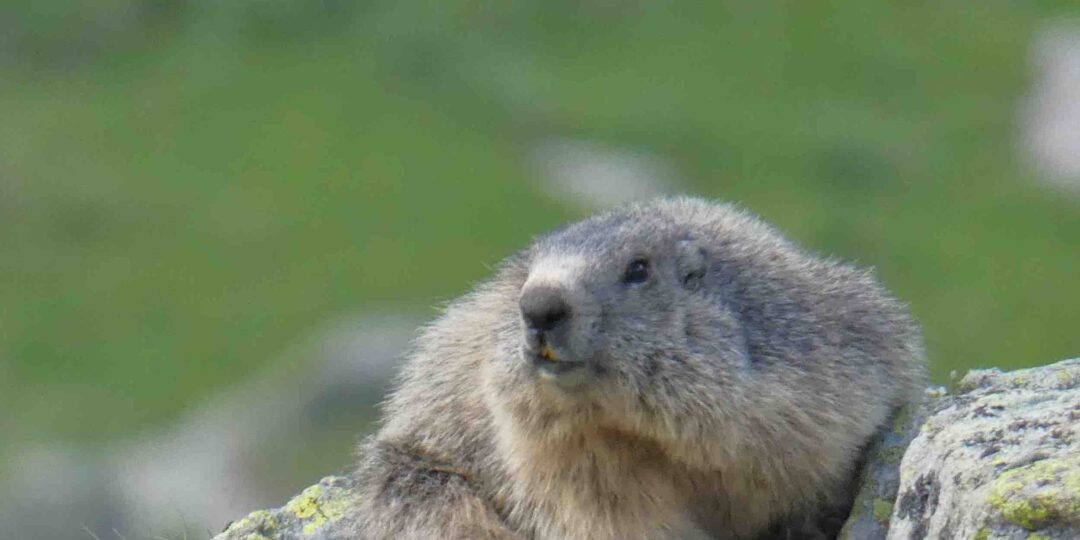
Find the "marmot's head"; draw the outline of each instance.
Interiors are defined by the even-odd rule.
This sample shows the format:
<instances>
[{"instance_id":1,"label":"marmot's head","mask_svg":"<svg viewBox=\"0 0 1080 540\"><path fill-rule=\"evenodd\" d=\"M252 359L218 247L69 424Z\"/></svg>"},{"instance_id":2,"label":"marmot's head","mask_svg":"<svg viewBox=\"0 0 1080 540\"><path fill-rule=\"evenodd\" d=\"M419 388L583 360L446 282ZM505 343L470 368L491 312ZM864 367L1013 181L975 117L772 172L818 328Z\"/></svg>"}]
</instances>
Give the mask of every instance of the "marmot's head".
<instances>
[{"instance_id":1,"label":"marmot's head","mask_svg":"<svg viewBox=\"0 0 1080 540\"><path fill-rule=\"evenodd\" d=\"M576 422L616 422L615 428L641 432L645 425L669 431L672 437L686 438L684 431L716 427L706 418L718 414L718 395L735 382L734 373L745 360L743 332L721 295L727 280L702 238L708 231L694 230L696 220L677 212L717 211L715 206L678 200L629 208L574 224L539 239L522 257L525 278L518 295L519 319L515 330L503 332L495 383L502 404L522 428L556 433Z\"/></svg>"},{"instance_id":2,"label":"marmot's head","mask_svg":"<svg viewBox=\"0 0 1080 540\"><path fill-rule=\"evenodd\" d=\"M567 389L588 383L610 371L629 371L654 361L647 356L686 345L687 307L704 299L698 298L708 267L707 253L691 234L654 218L643 222L618 214L579 223L540 239L529 252L528 276L519 293L522 360L541 378Z\"/></svg>"}]
</instances>

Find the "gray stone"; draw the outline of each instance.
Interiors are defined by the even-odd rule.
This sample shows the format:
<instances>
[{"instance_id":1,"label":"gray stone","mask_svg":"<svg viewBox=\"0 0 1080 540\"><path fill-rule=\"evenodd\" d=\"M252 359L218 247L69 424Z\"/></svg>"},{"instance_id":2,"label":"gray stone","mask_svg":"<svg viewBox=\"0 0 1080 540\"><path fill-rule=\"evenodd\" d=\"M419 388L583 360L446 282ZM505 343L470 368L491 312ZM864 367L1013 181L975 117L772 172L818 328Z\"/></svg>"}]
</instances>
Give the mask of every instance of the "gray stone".
<instances>
[{"instance_id":1,"label":"gray stone","mask_svg":"<svg viewBox=\"0 0 1080 540\"><path fill-rule=\"evenodd\" d=\"M290 500L286 505L278 509L254 512L239 521L232 523L225 532L217 536L213 540L357 540L349 534L350 527L354 530L356 516L352 511L358 504L358 496L354 490L350 479L343 477L327 477Z\"/></svg>"},{"instance_id":2,"label":"gray stone","mask_svg":"<svg viewBox=\"0 0 1080 540\"><path fill-rule=\"evenodd\" d=\"M1044 179L1080 195L1080 25L1075 21L1059 21L1049 25L1038 32L1032 46L1033 72L1033 86L1021 107L1023 132L1021 140Z\"/></svg>"},{"instance_id":3,"label":"gray stone","mask_svg":"<svg viewBox=\"0 0 1080 540\"><path fill-rule=\"evenodd\" d=\"M170 426L129 439L119 440L96 452L55 443L18 447L0 460L0 538L40 539L73 538L206 538L243 513L278 503L296 487L332 470L348 468L355 435L374 420L376 407L397 368L397 362L419 323L414 315L402 313L362 314L327 322L302 336L263 372L212 397ZM296 471L308 465L295 459L314 448L337 456L338 462L321 461L309 467L316 471L298 482Z\"/></svg>"},{"instance_id":4,"label":"gray stone","mask_svg":"<svg viewBox=\"0 0 1080 540\"><path fill-rule=\"evenodd\" d=\"M957 392L933 403L931 414L905 454L901 464L899 497L892 511L888 540L932 538L976 539L1080 539L1080 358L1042 367L1003 373L997 370L972 371L959 382Z\"/></svg>"},{"instance_id":5,"label":"gray stone","mask_svg":"<svg viewBox=\"0 0 1080 540\"><path fill-rule=\"evenodd\" d=\"M680 181L675 166L662 156L639 150L613 146L593 141L569 139L553 139L536 144L529 153L527 161L540 181L542 190L567 204L588 209L603 209L629 202L677 192Z\"/></svg>"},{"instance_id":6,"label":"gray stone","mask_svg":"<svg viewBox=\"0 0 1080 540\"><path fill-rule=\"evenodd\" d=\"M315 329L282 354L283 362L192 411L170 429L115 446L111 453L112 491L119 493L126 513L145 518L145 524L136 519L120 530L165 526L176 528L176 515L191 523L210 525L214 530L243 512L270 504L265 493L279 484L256 464L280 456L303 455L303 448L324 444L328 437L363 417L356 412L374 410L396 369L396 360L405 348L418 322L408 315L389 314L343 318ZM349 448L340 448L341 463L327 463L325 472L348 465ZM303 362L294 359L311 358Z\"/></svg>"}]
</instances>

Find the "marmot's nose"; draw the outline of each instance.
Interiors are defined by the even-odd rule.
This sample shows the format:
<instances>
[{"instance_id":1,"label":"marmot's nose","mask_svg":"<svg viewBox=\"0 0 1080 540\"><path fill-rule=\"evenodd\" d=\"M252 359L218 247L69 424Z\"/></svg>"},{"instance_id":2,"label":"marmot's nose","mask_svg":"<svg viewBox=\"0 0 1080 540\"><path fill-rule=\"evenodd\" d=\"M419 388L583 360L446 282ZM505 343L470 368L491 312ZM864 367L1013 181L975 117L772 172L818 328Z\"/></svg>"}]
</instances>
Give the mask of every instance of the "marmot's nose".
<instances>
[{"instance_id":1,"label":"marmot's nose","mask_svg":"<svg viewBox=\"0 0 1080 540\"><path fill-rule=\"evenodd\" d=\"M520 301L520 307L523 319L529 331L540 334L553 331L565 321L571 317L572 313L569 305L565 300L561 290L551 287L533 287L526 290L522 295Z\"/></svg>"}]
</instances>

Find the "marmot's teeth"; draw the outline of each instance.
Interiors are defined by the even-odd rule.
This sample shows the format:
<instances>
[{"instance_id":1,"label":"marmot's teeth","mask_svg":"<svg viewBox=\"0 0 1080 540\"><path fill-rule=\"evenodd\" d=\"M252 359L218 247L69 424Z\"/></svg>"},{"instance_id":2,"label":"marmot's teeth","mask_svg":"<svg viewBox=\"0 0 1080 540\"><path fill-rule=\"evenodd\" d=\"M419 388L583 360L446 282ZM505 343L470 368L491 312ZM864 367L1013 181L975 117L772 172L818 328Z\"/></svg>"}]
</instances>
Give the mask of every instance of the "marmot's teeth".
<instances>
[{"instance_id":1,"label":"marmot's teeth","mask_svg":"<svg viewBox=\"0 0 1080 540\"><path fill-rule=\"evenodd\" d=\"M539 356L544 359L553 362L558 362L559 359L553 350L548 345L544 345L539 352Z\"/></svg>"}]
</instances>

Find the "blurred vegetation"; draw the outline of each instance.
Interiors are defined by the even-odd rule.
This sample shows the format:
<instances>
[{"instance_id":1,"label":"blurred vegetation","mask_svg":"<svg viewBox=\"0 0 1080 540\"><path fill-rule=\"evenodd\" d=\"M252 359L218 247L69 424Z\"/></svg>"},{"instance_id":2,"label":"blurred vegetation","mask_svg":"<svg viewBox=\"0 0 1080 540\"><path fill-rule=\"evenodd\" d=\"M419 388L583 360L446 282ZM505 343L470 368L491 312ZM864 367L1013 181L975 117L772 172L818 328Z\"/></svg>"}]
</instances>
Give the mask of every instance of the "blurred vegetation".
<instances>
[{"instance_id":1,"label":"blurred vegetation","mask_svg":"<svg viewBox=\"0 0 1080 540\"><path fill-rule=\"evenodd\" d=\"M53 0L0 7L0 411L0 430L8 441L57 436L100 441L165 421L210 393L256 372L307 329L337 315L391 303L421 310L462 293L533 235L581 214L537 190L521 160L533 142L552 136L600 140L669 156L689 180L688 191L743 203L814 249L871 265L923 322L935 379L974 366L1020 367L1080 354L1080 204L1039 185L1016 149L1017 104L1029 85L1029 42L1040 21L1078 11L1068 2L727 1L690 3L607 0L369 2L277 0L110 0L92 3Z\"/></svg>"}]
</instances>

